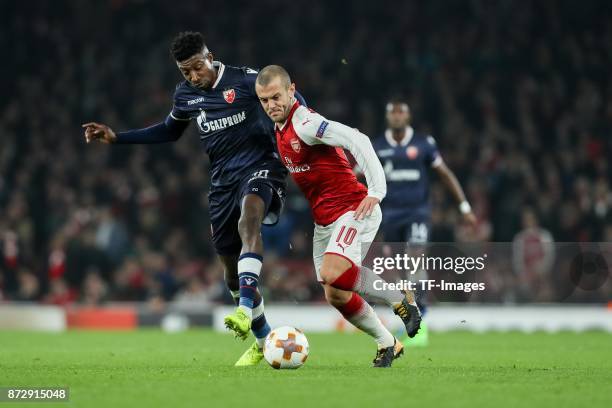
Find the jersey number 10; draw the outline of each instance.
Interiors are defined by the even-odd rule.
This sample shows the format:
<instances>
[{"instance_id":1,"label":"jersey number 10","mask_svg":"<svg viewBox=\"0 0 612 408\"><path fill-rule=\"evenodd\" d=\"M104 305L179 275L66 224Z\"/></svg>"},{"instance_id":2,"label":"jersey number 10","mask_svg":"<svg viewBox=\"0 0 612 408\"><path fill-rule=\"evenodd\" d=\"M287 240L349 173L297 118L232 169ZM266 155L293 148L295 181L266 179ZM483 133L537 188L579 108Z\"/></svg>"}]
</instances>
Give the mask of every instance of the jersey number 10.
<instances>
[{"instance_id":1,"label":"jersey number 10","mask_svg":"<svg viewBox=\"0 0 612 408\"><path fill-rule=\"evenodd\" d=\"M336 239L337 244L338 243L342 240L344 244L348 246L351 245L357 233L357 230L353 227L349 227L347 230L346 226L342 226L338 235Z\"/></svg>"}]
</instances>

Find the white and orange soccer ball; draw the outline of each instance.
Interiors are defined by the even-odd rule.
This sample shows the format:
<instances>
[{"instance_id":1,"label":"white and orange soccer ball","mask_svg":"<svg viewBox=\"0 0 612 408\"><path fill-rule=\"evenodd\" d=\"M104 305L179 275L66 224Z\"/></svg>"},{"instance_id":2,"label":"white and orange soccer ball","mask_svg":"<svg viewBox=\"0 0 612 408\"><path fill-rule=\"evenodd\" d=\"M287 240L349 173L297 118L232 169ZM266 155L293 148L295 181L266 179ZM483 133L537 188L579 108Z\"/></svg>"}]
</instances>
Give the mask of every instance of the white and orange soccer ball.
<instances>
[{"instance_id":1,"label":"white and orange soccer ball","mask_svg":"<svg viewBox=\"0 0 612 408\"><path fill-rule=\"evenodd\" d=\"M270 332L266 338L264 345L264 357L271 366L276 369L296 369L302 366L308 357L309 349L309 345L306 337L303 332L298 329L288 326L284 326L275 329Z\"/></svg>"}]
</instances>

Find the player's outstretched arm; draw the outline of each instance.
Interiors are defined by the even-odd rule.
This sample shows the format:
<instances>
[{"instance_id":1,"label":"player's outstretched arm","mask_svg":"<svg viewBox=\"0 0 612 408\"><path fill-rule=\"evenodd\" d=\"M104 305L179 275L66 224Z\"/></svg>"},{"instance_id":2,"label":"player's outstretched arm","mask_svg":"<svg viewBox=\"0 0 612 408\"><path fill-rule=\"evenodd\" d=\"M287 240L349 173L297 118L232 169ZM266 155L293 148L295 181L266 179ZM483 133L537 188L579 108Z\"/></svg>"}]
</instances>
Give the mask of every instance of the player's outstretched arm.
<instances>
[{"instance_id":1,"label":"player's outstretched arm","mask_svg":"<svg viewBox=\"0 0 612 408\"><path fill-rule=\"evenodd\" d=\"M459 205L460 212L462 213L465 221L474 227L477 223L477 220L467 200L464 192L460 184L452 170L442 161L434 167L434 168L444 184L449 190Z\"/></svg>"},{"instance_id":2,"label":"player's outstretched arm","mask_svg":"<svg viewBox=\"0 0 612 408\"><path fill-rule=\"evenodd\" d=\"M81 126L85 129L85 139L87 143L97 140L103 143L134 144L143 144L172 142L179 139L187 127L189 123L188 121L176 120L169 115L165 121L143 129L131 130L115 133L109 126L94 122L85 123Z\"/></svg>"}]
</instances>

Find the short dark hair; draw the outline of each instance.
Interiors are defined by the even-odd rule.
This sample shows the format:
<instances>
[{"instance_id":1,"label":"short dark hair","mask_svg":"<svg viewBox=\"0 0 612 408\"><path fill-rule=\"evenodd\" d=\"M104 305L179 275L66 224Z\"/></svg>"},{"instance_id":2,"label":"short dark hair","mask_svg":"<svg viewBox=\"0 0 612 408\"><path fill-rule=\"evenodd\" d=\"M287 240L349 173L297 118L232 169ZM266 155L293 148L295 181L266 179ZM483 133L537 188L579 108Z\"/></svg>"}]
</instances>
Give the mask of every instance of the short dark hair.
<instances>
[{"instance_id":1,"label":"short dark hair","mask_svg":"<svg viewBox=\"0 0 612 408\"><path fill-rule=\"evenodd\" d=\"M262 86L267 86L274 78L279 77L281 78L281 83L287 87L289 87L291 83L290 77L288 73L282 66L276 65L268 65L261 70L257 76L256 83Z\"/></svg>"},{"instance_id":2,"label":"short dark hair","mask_svg":"<svg viewBox=\"0 0 612 408\"><path fill-rule=\"evenodd\" d=\"M188 59L192 56L202 51L206 47L203 36L200 32L187 31L183 32L180 32L172 41L170 49L175 60L180 62Z\"/></svg>"}]
</instances>

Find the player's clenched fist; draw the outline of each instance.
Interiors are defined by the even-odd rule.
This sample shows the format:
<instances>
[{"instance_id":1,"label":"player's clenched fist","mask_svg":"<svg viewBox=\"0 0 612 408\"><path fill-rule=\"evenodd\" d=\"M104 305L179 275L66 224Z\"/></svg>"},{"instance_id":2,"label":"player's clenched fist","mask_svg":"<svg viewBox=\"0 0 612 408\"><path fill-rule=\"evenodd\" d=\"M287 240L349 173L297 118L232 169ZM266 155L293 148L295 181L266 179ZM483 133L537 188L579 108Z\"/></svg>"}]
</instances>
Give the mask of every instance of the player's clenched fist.
<instances>
[{"instance_id":1,"label":"player's clenched fist","mask_svg":"<svg viewBox=\"0 0 612 408\"><path fill-rule=\"evenodd\" d=\"M86 129L84 134L86 142L88 143L94 140L98 140L103 143L114 143L116 140L116 136L113 130L109 127L105 125L94 122L90 122L82 125L82 127Z\"/></svg>"}]
</instances>

